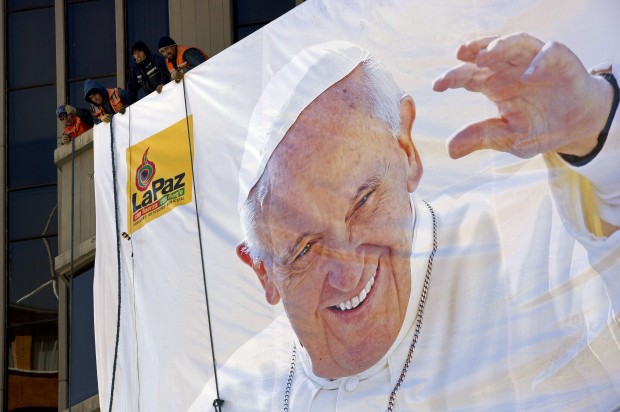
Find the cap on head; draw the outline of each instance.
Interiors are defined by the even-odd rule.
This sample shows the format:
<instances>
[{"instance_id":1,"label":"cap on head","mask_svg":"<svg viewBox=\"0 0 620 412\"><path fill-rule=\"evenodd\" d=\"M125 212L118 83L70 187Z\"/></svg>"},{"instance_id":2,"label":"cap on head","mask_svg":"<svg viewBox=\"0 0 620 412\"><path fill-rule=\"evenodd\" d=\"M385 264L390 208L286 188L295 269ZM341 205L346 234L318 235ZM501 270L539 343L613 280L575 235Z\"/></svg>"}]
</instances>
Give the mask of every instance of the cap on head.
<instances>
[{"instance_id":1,"label":"cap on head","mask_svg":"<svg viewBox=\"0 0 620 412\"><path fill-rule=\"evenodd\" d=\"M176 42L171 38L167 36L163 36L159 39L158 44L158 49L160 50L165 47L170 46L176 45Z\"/></svg>"},{"instance_id":2,"label":"cap on head","mask_svg":"<svg viewBox=\"0 0 620 412\"><path fill-rule=\"evenodd\" d=\"M59 118L60 118L61 114L65 113L64 114L66 115L67 114L67 110L65 105L61 105L57 107L56 112L56 117Z\"/></svg>"},{"instance_id":3,"label":"cap on head","mask_svg":"<svg viewBox=\"0 0 620 412\"><path fill-rule=\"evenodd\" d=\"M251 190L261 177L271 156L282 139L304 109L323 92L346 76L371 55L368 51L352 43L345 41L330 41L306 48L297 54L268 81L252 114L245 143L245 148L239 174L239 187L238 210L241 210L248 197Z\"/></svg>"}]
</instances>

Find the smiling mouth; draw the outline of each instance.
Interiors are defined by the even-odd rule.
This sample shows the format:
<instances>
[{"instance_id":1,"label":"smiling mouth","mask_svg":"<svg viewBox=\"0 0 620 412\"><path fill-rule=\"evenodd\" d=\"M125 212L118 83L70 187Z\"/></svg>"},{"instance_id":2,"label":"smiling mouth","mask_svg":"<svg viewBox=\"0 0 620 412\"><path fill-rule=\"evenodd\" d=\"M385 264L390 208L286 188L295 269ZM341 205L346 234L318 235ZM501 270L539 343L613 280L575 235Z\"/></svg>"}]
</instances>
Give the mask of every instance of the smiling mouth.
<instances>
[{"instance_id":1,"label":"smiling mouth","mask_svg":"<svg viewBox=\"0 0 620 412\"><path fill-rule=\"evenodd\" d=\"M360 293L356 296L351 299L342 302L332 307L333 308L342 311L346 311L354 309L361 305L365 300L368 296L375 282L376 273L367 283Z\"/></svg>"}]
</instances>

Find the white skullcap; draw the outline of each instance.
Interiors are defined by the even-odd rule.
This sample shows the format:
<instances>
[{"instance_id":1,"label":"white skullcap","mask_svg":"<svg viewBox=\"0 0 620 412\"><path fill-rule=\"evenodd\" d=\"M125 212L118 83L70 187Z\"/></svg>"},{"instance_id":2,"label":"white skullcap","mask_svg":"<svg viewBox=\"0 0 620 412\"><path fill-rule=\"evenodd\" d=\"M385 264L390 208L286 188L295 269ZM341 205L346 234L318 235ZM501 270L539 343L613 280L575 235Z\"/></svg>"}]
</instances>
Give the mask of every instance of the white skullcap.
<instances>
[{"instance_id":1,"label":"white skullcap","mask_svg":"<svg viewBox=\"0 0 620 412\"><path fill-rule=\"evenodd\" d=\"M238 211L242 208L251 190L261 177L272 154L288 130L307 106L323 92L346 76L371 55L368 51L354 44L344 41L331 41L308 47L297 54L270 79L252 113L239 174L239 188Z\"/></svg>"}]
</instances>

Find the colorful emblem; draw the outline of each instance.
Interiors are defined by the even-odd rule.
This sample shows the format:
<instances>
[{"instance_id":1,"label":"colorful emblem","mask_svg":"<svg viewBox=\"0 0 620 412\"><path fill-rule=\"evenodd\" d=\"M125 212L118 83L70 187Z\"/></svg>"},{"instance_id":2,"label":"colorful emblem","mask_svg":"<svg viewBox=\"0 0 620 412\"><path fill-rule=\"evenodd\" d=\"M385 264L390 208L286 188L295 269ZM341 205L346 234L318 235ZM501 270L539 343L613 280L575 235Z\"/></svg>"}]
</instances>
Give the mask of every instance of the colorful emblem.
<instances>
[{"instance_id":1,"label":"colorful emblem","mask_svg":"<svg viewBox=\"0 0 620 412\"><path fill-rule=\"evenodd\" d=\"M149 146L144 153L142 158L142 162L139 166L136 171L135 183L138 190L143 191L147 190L154 176L156 171L155 164L147 159L148 152L150 148Z\"/></svg>"}]
</instances>

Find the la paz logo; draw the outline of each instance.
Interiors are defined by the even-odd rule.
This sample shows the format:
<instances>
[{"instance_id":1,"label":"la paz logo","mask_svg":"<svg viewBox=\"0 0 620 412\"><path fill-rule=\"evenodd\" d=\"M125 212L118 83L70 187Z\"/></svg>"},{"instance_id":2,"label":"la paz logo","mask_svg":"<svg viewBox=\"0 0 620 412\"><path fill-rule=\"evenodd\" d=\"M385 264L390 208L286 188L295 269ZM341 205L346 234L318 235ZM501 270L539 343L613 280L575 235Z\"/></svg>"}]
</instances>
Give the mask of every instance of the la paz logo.
<instances>
[{"instance_id":1,"label":"la paz logo","mask_svg":"<svg viewBox=\"0 0 620 412\"><path fill-rule=\"evenodd\" d=\"M130 234L177 207L192 202L192 176L191 154L193 150L193 128L192 115L186 120L184 119L128 148L126 152L127 164L127 197L128 225L127 232Z\"/></svg>"},{"instance_id":2,"label":"la paz logo","mask_svg":"<svg viewBox=\"0 0 620 412\"><path fill-rule=\"evenodd\" d=\"M142 161L141 165L137 168L136 173L135 180L136 186L138 190L143 191L147 190L149 185L153 178L155 174L156 169L155 164L147 159L148 152L151 147L147 148L142 157Z\"/></svg>"}]
</instances>

